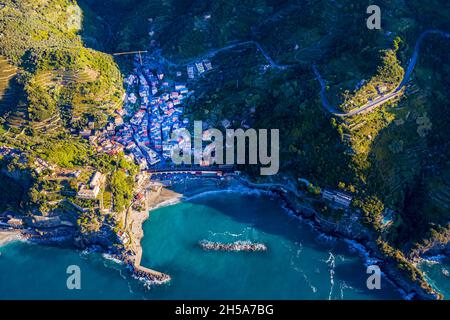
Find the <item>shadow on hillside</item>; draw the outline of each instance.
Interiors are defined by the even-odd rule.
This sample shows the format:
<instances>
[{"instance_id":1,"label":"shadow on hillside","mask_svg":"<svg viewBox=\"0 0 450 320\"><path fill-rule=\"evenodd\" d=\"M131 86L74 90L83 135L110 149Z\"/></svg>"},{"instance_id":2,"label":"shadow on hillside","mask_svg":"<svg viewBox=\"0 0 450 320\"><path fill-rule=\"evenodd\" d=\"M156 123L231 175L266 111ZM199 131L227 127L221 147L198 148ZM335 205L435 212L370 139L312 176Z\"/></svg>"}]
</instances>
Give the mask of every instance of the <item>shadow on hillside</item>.
<instances>
[{"instance_id":1,"label":"shadow on hillside","mask_svg":"<svg viewBox=\"0 0 450 320\"><path fill-rule=\"evenodd\" d=\"M18 89L19 85L17 82L17 75L12 78L7 80L0 80L0 117L7 117L10 113L14 111L16 106L19 100L19 91Z\"/></svg>"},{"instance_id":2,"label":"shadow on hillside","mask_svg":"<svg viewBox=\"0 0 450 320\"><path fill-rule=\"evenodd\" d=\"M113 52L114 44L116 40L115 36L116 32L114 32L110 22L108 21L100 14L95 10L92 9L100 6L92 1L86 0L82 0L77 3L83 12L82 28L80 32L80 35L85 46L104 52Z\"/></svg>"},{"instance_id":3,"label":"shadow on hillside","mask_svg":"<svg viewBox=\"0 0 450 320\"><path fill-rule=\"evenodd\" d=\"M415 241L421 241L428 233L432 225L447 223L449 216L443 218L437 208L433 208L430 196L430 181L438 179L448 165L442 152L436 147L436 143L445 149L445 145L437 141L433 144L433 134L440 135L439 130L431 130L426 137L419 137L417 130L419 126L416 122L417 118L423 115L423 111L427 109L428 115L434 111L429 108L423 109L419 112L405 101L401 101L398 107L410 108L409 117L402 126L392 122L385 128L380 131L374 140L368 158L370 171L367 178L368 183L367 188L383 201L386 208L394 209L399 213L402 223L397 229L391 231L388 238L406 253Z\"/></svg>"},{"instance_id":4,"label":"shadow on hillside","mask_svg":"<svg viewBox=\"0 0 450 320\"><path fill-rule=\"evenodd\" d=\"M108 53L123 51L139 50L136 49L143 40L147 42L148 32L148 23L147 18L153 14L144 10L138 10L151 1L145 0L131 0L127 1L119 0L79 0L78 4L83 13L83 18L82 29L80 33L85 46ZM159 4L159 1L154 2Z\"/></svg>"}]
</instances>

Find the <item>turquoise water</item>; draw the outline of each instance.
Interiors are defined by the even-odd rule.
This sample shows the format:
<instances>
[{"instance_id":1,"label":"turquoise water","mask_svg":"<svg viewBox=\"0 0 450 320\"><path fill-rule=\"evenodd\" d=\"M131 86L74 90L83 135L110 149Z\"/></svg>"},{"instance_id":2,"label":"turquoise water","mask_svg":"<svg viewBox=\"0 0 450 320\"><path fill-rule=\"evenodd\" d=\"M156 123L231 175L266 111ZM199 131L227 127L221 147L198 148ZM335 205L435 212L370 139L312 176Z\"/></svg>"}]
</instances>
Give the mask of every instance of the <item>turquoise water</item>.
<instances>
[{"instance_id":1,"label":"turquoise water","mask_svg":"<svg viewBox=\"0 0 450 320\"><path fill-rule=\"evenodd\" d=\"M433 288L439 292L443 294L446 300L450 299L450 258L445 258L443 259L439 259L439 261L425 261L419 264L419 268L424 272L427 279Z\"/></svg>"},{"instance_id":2,"label":"turquoise water","mask_svg":"<svg viewBox=\"0 0 450 320\"><path fill-rule=\"evenodd\" d=\"M74 251L19 242L15 242L0 248L0 299L122 299L139 298L139 292L142 286L127 279L127 271L120 265L104 258L100 255L91 253L87 254ZM81 290L68 290L66 284L67 277L66 270L69 265L79 265L81 272Z\"/></svg>"},{"instance_id":3,"label":"turquoise water","mask_svg":"<svg viewBox=\"0 0 450 320\"><path fill-rule=\"evenodd\" d=\"M367 289L365 269L362 259L345 244L341 242L322 239L307 225L287 215L280 202L275 198L264 195L222 192L215 192L206 196L195 197L189 201L175 206L162 208L152 213L150 219L144 224L145 236L142 242L145 249L142 262L146 266L171 274L173 280L170 286L155 288L153 294L161 299L197 298L258 299L385 299L400 298L399 294L384 280L381 290L375 292ZM239 240L247 240L264 243L268 246L268 251L256 253L237 252L204 252L197 243L204 239L213 241L232 242Z\"/></svg>"},{"instance_id":4,"label":"turquoise water","mask_svg":"<svg viewBox=\"0 0 450 320\"><path fill-rule=\"evenodd\" d=\"M352 252L345 243L326 239L313 232L309 226L287 215L279 201L266 195L248 194L240 192L215 193L194 197L190 201L152 211L150 218L144 225L145 236L142 242L144 253L142 262L145 266L171 274L172 280L170 284L148 289L140 282L132 278L124 267L97 254L19 243L12 243L0 249L0 298L74 299L234 299L397 299L401 297L386 280L382 280L382 290L369 291L366 287L366 276L363 261L356 252ZM203 239L228 242L247 240L262 242L268 246L268 251L255 253L237 252L205 252L197 244ZM66 267L74 264L81 267L81 290L70 291L66 287Z\"/></svg>"}]
</instances>

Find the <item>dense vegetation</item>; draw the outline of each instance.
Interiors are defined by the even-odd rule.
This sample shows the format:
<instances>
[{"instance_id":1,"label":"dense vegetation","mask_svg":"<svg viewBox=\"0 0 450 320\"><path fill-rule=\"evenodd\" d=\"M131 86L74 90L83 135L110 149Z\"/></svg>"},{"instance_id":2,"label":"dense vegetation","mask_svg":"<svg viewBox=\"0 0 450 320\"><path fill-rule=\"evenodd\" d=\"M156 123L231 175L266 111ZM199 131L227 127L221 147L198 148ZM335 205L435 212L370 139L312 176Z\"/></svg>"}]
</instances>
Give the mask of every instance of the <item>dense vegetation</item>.
<instances>
[{"instance_id":1,"label":"dense vegetation","mask_svg":"<svg viewBox=\"0 0 450 320\"><path fill-rule=\"evenodd\" d=\"M196 90L187 110L192 120L206 120L211 126L220 127L226 118L233 127L280 128L281 175L308 179L315 186L342 190L354 195L353 209L360 212L366 225L383 235L377 245L412 278L421 280L421 274L404 259L438 242L443 243L448 240L450 197L449 101L450 67L447 60L450 55L448 43L438 36L429 36L422 46L419 60L410 84L401 99L386 104L371 113L344 119L334 117L321 107L319 86L311 69L313 63L318 65L328 85L327 93L333 105L339 105L345 110L351 110L398 86L419 34L426 29L436 28L449 31L450 12L447 0L423 1L377 1L382 10L382 30L368 30L365 23L368 0L359 1L191 0L79 0L80 8L70 0L22 1L4 0L5 6L0 12L0 54L20 69L13 85L22 87L20 99L1 103L0 136L9 145L27 152L27 163L16 160L3 165L10 172L19 169L25 171L32 158L38 156L63 168L86 169L80 179L59 185L33 173L28 192L8 177L7 185L18 190L17 195L5 195L3 208L32 203L45 210L48 201L60 197L46 190L74 191L78 182L86 182L94 169L109 174L106 202L121 211L129 206L132 195L132 176L136 169L122 158L96 154L86 143L68 134L69 129L83 129L90 120L101 126L122 97L121 75L112 57L97 50L108 52L161 48L163 55L177 62L185 62L237 41L256 40L277 63L292 66L286 69L268 68L267 62L254 45L243 46L219 53L211 58L214 69L188 85ZM79 218L80 226L95 230L97 215L86 214ZM395 223L388 229L383 228L381 221L388 208L395 212ZM253 167L244 167L251 174L259 172ZM316 195L320 187L311 188Z\"/></svg>"},{"instance_id":2,"label":"dense vegetation","mask_svg":"<svg viewBox=\"0 0 450 320\"><path fill-rule=\"evenodd\" d=\"M26 204L26 183L24 184L25 181L17 181L3 172L0 172L0 179L2 182L0 185L0 211L13 210L18 207L21 207Z\"/></svg>"},{"instance_id":3,"label":"dense vegetation","mask_svg":"<svg viewBox=\"0 0 450 320\"><path fill-rule=\"evenodd\" d=\"M398 87L404 75L404 71L400 64L400 62L397 57L398 48L401 40L398 36L394 41L394 48L392 49L385 50L382 57L381 65L378 67L377 74L371 78L368 82L364 84L358 89L351 93L347 90L344 91L343 96L343 101L341 108L346 112L348 112L355 108L360 107L382 95L390 92Z\"/></svg>"},{"instance_id":4,"label":"dense vegetation","mask_svg":"<svg viewBox=\"0 0 450 320\"><path fill-rule=\"evenodd\" d=\"M117 170L112 174L110 184L111 189L114 196L114 203L118 211L122 211L127 208L130 204L132 199L134 181L132 176L127 176L123 170Z\"/></svg>"},{"instance_id":5,"label":"dense vegetation","mask_svg":"<svg viewBox=\"0 0 450 320\"><path fill-rule=\"evenodd\" d=\"M259 67L266 63L253 47L242 47L218 54L212 59L215 70L196 84L196 95L191 104L193 119L204 119L217 128L225 118L231 121L233 127L247 125L257 128L279 128L281 135L281 164L283 173L308 179L316 185L340 189L355 195L354 208L360 211L367 225L383 234L384 239L380 246L387 245L408 255L411 248L432 234L436 238L448 224L450 199L448 191L448 124L448 74L448 43L436 36L430 37L423 46L412 84L402 99L387 104L370 114L360 115L345 120L332 118L321 108L318 94L319 88L310 69L311 63L317 63L329 83L328 94L334 104L350 110L398 87L419 34L426 29L437 28L449 31L450 11L445 1L437 1L432 5L417 1L395 4L389 1L379 1L383 14L383 31L368 31L365 24L367 1L346 1L335 5L321 1L259 1L247 6L238 1L177 1L177 6L170 6L170 0L158 7L153 1L142 1L126 13L134 19L120 21L120 28L126 25L130 38L138 37L143 28L133 26L133 21L159 17L146 25L148 30L156 30L153 38L161 44L164 53L177 61L185 61L237 40L257 40L277 63L298 65L288 70L265 70ZM387 209L394 210L395 222L389 230L383 230L381 220ZM133 44L138 42L117 38L118 43ZM156 11L138 11L152 7ZM410 277L417 278L413 269Z\"/></svg>"},{"instance_id":6,"label":"dense vegetation","mask_svg":"<svg viewBox=\"0 0 450 320\"><path fill-rule=\"evenodd\" d=\"M21 121L17 122L10 120L9 123L22 127L29 125L43 127L52 127L53 131L61 130L61 126L77 125L80 120L83 125L90 120L105 121L107 116L116 108L122 96L121 75L111 56L85 47L78 33L82 28L82 22L89 23L83 20L82 12L75 2L66 0L56 0L41 2L23 0L25 1L4 1L5 6L0 12L0 54L19 66L19 81L23 89L23 103L26 107L26 112L19 117ZM2 108L0 115L4 114L6 110Z\"/></svg>"},{"instance_id":7,"label":"dense vegetation","mask_svg":"<svg viewBox=\"0 0 450 320\"><path fill-rule=\"evenodd\" d=\"M94 122L97 128L101 127L120 104L123 93L121 73L111 56L85 46L80 35L84 24L91 24L89 16L85 17L82 11L75 1L63 0L35 1L28 0L18 1L4 0L0 12L0 48L1 66L6 68L0 84L0 132L2 136L2 146L14 147L22 155L15 157L2 159L4 187L17 192L9 194L3 193L2 210L8 208L28 214L33 213L49 214L50 211L59 209L61 199L68 198L82 206L97 207L96 203L84 202L74 197L81 183L87 183L95 170L105 173L115 170L123 156L97 155L88 143L69 133L73 130L85 128L90 121ZM37 166L36 159L42 159L52 166L44 170L34 171ZM17 99L5 99L3 95L10 97L12 88L16 93ZM90 217L95 220L95 215L80 217L80 221L84 221ZM10 80L2 80L8 76L14 76L14 71L18 74ZM81 173L78 178L72 174L77 171ZM58 171L59 177L53 175Z\"/></svg>"}]
</instances>

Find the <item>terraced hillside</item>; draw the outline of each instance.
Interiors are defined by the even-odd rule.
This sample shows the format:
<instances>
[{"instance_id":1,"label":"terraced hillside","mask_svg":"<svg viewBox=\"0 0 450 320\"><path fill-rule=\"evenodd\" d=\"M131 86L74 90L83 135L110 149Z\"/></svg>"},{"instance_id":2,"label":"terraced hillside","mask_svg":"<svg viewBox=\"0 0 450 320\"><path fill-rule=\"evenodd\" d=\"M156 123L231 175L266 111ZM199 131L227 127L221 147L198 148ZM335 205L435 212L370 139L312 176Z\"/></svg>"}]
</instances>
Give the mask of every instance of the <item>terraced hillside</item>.
<instances>
[{"instance_id":1,"label":"terraced hillside","mask_svg":"<svg viewBox=\"0 0 450 320\"><path fill-rule=\"evenodd\" d=\"M37 73L32 80L33 88L38 88L46 92L59 92L60 94L56 98L67 88L73 88L79 85L92 83L98 79L99 73L91 69L86 69L82 70L48 70ZM64 123L61 118L63 109L56 112L48 113L47 117L39 118L40 119L33 118L30 126L35 133L50 134L57 134L64 131ZM72 104L68 106L70 110L72 115L82 116L93 111L88 109L93 107L88 103L83 104L77 103L75 109ZM102 108L98 108L96 112L109 111ZM108 96L104 96L98 101L108 100ZM61 104L61 109L67 106ZM80 99L85 99L82 95ZM55 105L60 102L55 101ZM30 107L29 111L33 112Z\"/></svg>"},{"instance_id":2,"label":"terraced hillside","mask_svg":"<svg viewBox=\"0 0 450 320\"><path fill-rule=\"evenodd\" d=\"M48 70L40 73L36 75L36 83L41 86L49 87L57 85L68 85L76 83L86 83L91 82L97 80L99 75L96 71L89 69L82 70Z\"/></svg>"},{"instance_id":3,"label":"terraced hillside","mask_svg":"<svg viewBox=\"0 0 450 320\"><path fill-rule=\"evenodd\" d=\"M18 91L17 83L15 79L17 75L17 67L9 63L6 57L0 56L0 111L2 114L14 108L17 101Z\"/></svg>"},{"instance_id":4,"label":"terraced hillside","mask_svg":"<svg viewBox=\"0 0 450 320\"><path fill-rule=\"evenodd\" d=\"M4 105L8 105L7 125L17 128L26 128L41 134L64 132L71 124L70 120L73 116L82 118L82 125L93 119L104 121L114 110L120 101L123 92L121 75L111 56L84 47L78 34L82 27L82 13L76 2L63 0L35 1L30 0L16 1L6 0L0 14L0 52L6 58L14 63L15 67L6 67L1 69L5 76L1 83L3 91L7 90L5 81L16 72L21 73L20 82L22 98L18 101L7 100L6 97L13 96L13 90L2 93Z\"/></svg>"}]
</instances>

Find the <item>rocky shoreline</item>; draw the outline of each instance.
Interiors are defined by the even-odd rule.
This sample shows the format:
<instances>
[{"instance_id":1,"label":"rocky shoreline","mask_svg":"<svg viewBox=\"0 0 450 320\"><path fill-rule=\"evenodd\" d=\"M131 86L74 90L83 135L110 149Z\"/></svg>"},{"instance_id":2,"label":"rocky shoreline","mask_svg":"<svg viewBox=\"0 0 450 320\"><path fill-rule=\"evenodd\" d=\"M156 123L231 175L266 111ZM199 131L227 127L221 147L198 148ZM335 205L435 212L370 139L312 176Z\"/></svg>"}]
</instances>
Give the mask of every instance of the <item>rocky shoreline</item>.
<instances>
[{"instance_id":1,"label":"rocky shoreline","mask_svg":"<svg viewBox=\"0 0 450 320\"><path fill-rule=\"evenodd\" d=\"M377 264L383 272L384 277L397 288L405 299L439 300L443 298L437 291L428 291L423 288L417 283L405 278L394 264L388 261L387 257L382 254L375 243L376 238L374 234L358 223L356 215L347 217L337 223L329 221L320 216L320 214L312 210L305 210L305 207L299 203L300 201L299 197L287 188L275 184L271 186L265 184L260 187L247 179L239 178L242 184L251 188L256 188L274 193L284 202L287 210L297 217L309 221L315 230L326 235L352 243L365 257L367 261L377 261Z\"/></svg>"},{"instance_id":2,"label":"rocky shoreline","mask_svg":"<svg viewBox=\"0 0 450 320\"><path fill-rule=\"evenodd\" d=\"M376 261L383 272L383 276L396 287L405 299L415 299L434 300L443 298L436 292L431 292L424 289L417 283L405 278L394 264L388 261L378 248L375 242L376 238L374 234L369 231L358 222L354 215L345 217L338 223L328 221L315 211L307 208L301 203L301 199L286 186L265 184L259 185L243 177L231 175L225 178L228 184L235 182L239 185L257 191L269 192L279 197L283 202L286 208L293 216L306 221L317 231L325 235L345 241L351 246L360 252L367 262ZM179 192L161 188L157 194L150 192L146 194L147 207L142 212L132 211L127 225L132 243L131 250L123 251L112 250L110 244L100 237L84 239L76 236L76 232L70 234L66 231L63 235L48 236L36 234L32 235L20 230L9 231L8 240L14 234L12 241L21 239L40 244L55 245L85 250L90 248L99 247L102 252L108 254L127 265L133 277L151 285L155 284L159 285L171 281L170 275L146 268L140 265L142 254L141 241L144 235L142 228L144 222L149 218L151 211L165 205L170 205L188 198ZM198 192L192 192L191 186L189 197L208 191L216 191L221 180L214 178L207 178L216 180L206 188L200 188ZM432 247L427 253L434 252ZM420 257L415 259L415 262L420 261ZM437 250L442 253L441 246ZM447 249L448 245L442 247Z\"/></svg>"},{"instance_id":3,"label":"rocky shoreline","mask_svg":"<svg viewBox=\"0 0 450 320\"><path fill-rule=\"evenodd\" d=\"M442 298L437 292L428 292L418 284L407 279L400 273L396 266L387 261L386 257L379 251L375 242L376 238L374 234L370 232L358 222L354 215L345 218L338 223L331 222L321 217L321 215L301 204L301 199L298 194L293 194L289 187L281 184L259 184L251 182L247 177L231 175L226 178L229 185L233 181L240 185L255 191L258 190L272 193L280 198L289 212L296 217L309 222L316 231L331 237L345 241L359 252L368 261L376 261L378 266L382 269L384 278L398 289L398 290L405 299L415 299L434 300ZM179 199L179 192L177 198L172 200L180 201L200 193L211 191L217 191L217 188L212 188L213 184L208 188L204 188L199 192L193 192L188 197L184 196ZM166 205L172 204L171 199L166 199Z\"/></svg>"}]
</instances>

